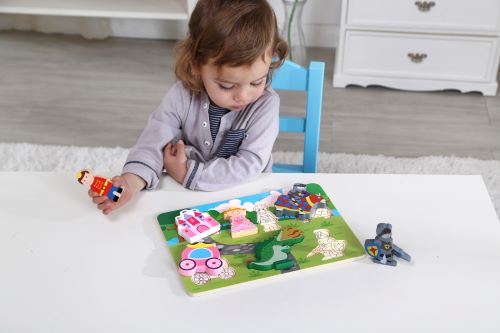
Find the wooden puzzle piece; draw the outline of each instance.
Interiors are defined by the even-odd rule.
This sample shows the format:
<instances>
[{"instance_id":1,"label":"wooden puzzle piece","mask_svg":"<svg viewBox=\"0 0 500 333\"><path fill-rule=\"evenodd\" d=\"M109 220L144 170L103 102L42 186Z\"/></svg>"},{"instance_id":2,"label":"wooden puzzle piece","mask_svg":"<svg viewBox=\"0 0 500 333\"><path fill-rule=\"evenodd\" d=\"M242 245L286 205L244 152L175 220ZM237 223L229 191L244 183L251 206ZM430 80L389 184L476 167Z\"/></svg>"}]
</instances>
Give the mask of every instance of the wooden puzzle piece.
<instances>
[{"instance_id":1,"label":"wooden puzzle piece","mask_svg":"<svg viewBox=\"0 0 500 333\"><path fill-rule=\"evenodd\" d=\"M232 238L239 238L247 236L254 235L258 233L258 229L250 220L246 218L246 209L239 207L234 207L224 212L224 219L229 220L231 224L231 230L230 228Z\"/></svg>"},{"instance_id":2,"label":"wooden puzzle piece","mask_svg":"<svg viewBox=\"0 0 500 333\"><path fill-rule=\"evenodd\" d=\"M198 244L187 245L181 255L181 260L179 264L179 273L184 276L192 276L196 273L203 273L205 272L210 275L218 275L222 270L223 263L220 257L220 253L215 244L197 243Z\"/></svg>"},{"instance_id":3,"label":"wooden puzzle piece","mask_svg":"<svg viewBox=\"0 0 500 333\"><path fill-rule=\"evenodd\" d=\"M254 211L256 212L257 216L257 222L263 226L264 232L276 231L281 229L281 228L277 222L278 222L278 218L270 211L269 211L267 206L262 203L256 203L254 206Z\"/></svg>"},{"instance_id":4,"label":"wooden puzzle piece","mask_svg":"<svg viewBox=\"0 0 500 333\"><path fill-rule=\"evenodd\" d=\"M324 256L321 260L327 260L343 256L347 243L345 240L337 240L331 236L329 230L325 229L317 229L313 231L313 232L318 242L318 246L315 247L306 257L310 257L318 253Z\"/></svg>"},{"instance_id":5,"label":"wooden puzzle piece","mask_svg":"<svg viewBox=\"0 0 500 333\"><path fill-rule=\"evenodd\" d=\"M221 227L219 223L207 213L202 213L195 209L186 209L181 211L179 216L175 217L175 221L178 227L177 230L180 235L186 240L190 243L197 242L206 237L219 231Z\"/></svg>"},{"instance_id":6,"label":"wooden puzzle piece","mask_svg":"<svg viewBox=\"0 0 500 333\"><path fill-rule=\"evenodd\" d=\"M84 185L88 185L93 192L101 196L105 196L115 202L118 201L124 188L114 186L109 178L98 176L94 176L90 170L86 169L77 172L76 177L78 182Z\"/></svg>"},{"instance_id":7,"label":"wooden puzzle piece","mask_svg":"<svg viewBox=\"0 0 500 333\"><path fill-rule=\"evenodd\" d=\"M287 257L292 246L303 241L304 237L301 231L297 228L289 227L279 232L277 236L271 238L257 244L255 250L256 256L256 260L249 262L247 266L250 269L254 269L262 271L265 271L273 269L280 270L288 269L294 266L295 262Z\"/></svg>"},{"instance_id":8,"label":"wooden puzzle piece","mask_svg":"<svg viewBox=\"0 0 500 333\"><path fill-rule=\"evenodd\" d=\"M190 276L193 283L199 285L204 284L209 282L211 278L218 277L222 279L228 279L234 277L235 273L235 270L229 266L226 260L222 258L216 244L201 243L187 245L181 254L181 260L178 266L179 268L179 273L183 276Z\"/></svg>"},{"instance_id":9,"label":"wooden puzzle piece","mask_svg":"<svg viewBox=\"0 0 500 333\"><path fill-rule=\"evenodd\" d=\"M234 238L239 238L247 236L254 235L258 233L258 228L249 220L245 217L243 216L234 216L230 218L231 226L231 237Z\"/></svg>"},{"instance_id":10,"label":"wooden puzzle piece","mask_svg":"<svg viewBox=\"0 0 500 333\"><path fill-rule=\"evenodd\" d=\"M311 211L316 205L318 203L324 200L320 194L312 195L306 190L306 186L304 184L296 183L288 193L279 196L275 203L276 215L278 218L287 217L295 218L303 222L309 222L311 215Z\"/></svg>"}]
</instances>

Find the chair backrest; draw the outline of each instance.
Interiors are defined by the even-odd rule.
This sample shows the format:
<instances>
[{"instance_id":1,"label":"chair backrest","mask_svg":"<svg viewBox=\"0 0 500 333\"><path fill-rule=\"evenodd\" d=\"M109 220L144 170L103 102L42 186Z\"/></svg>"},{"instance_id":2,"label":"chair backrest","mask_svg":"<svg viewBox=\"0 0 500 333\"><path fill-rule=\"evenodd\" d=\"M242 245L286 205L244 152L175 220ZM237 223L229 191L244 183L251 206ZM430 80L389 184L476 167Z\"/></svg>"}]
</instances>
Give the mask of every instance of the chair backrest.
<instances>
[{"instance_id":1,"label":"chair backrest","mask_svg":"<svg viewBox=\"0 0 500 333\"><path fill-rule=\"evenodd\" d=\"M280 116L280 132L300 132L304 133L304 156L302 165L295 165L277 164L273 165L273 172L303 172L312 173L316 172L319 142L324 74L325 63L321 62L311 62L308 70L297 64L287 60L280 68L276 70L273 76L271 86L276 90L283 90L306 91L307 97L305 117L300 117Z\"/></svg>"}]
</instances>

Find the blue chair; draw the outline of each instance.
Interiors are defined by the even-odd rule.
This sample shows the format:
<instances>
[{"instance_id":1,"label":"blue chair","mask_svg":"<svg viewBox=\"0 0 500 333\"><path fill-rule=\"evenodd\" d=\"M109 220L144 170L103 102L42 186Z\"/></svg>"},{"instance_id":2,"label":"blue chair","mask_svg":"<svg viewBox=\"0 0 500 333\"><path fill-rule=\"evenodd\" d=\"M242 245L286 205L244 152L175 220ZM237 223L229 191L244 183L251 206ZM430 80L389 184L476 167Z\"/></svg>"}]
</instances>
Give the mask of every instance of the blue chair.
<instances>
[{"instance_id":1,"label":"blue chair","mask_svg":"<svg viewBox=\"0 0 500 333\"><path fill-rule=\"evenodd\" d=\"M306 69L297 64L287 60L273 75L271 86L276 90L307 91L307 100L305 117L300 117L280 116L280 132L289 132L304 133L304 155L302 165L273 164L273 172L299 172L312 173L316 172L319 142L323 87L324 77L324 70L325 64L322 62L311 62L308 69Z\"/></svg>"}]
</instances>

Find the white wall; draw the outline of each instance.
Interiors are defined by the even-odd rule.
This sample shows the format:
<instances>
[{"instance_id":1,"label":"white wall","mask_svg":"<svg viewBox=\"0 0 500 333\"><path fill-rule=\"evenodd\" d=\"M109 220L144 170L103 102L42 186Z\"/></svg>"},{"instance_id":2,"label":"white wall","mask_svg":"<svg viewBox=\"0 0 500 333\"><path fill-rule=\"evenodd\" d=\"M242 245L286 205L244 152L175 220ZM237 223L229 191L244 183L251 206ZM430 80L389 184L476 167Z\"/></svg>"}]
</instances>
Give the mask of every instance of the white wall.
<instances>
[{"instance_id":1,"label":"white wall","mask_svg":"<svg viewBox=\"0 0 500 333\"><path fill-rule=\"evenodd\" d=\"M338 39L338 30L340 22L341 0L307 0L304 8L302 21L307 45L310 46L333 47L337 45ZM281 0L268 0L275 11L278 19L278 24L282 27L284 19L284 10Z\"/></svg>"},{"instance_id":2,"label":"white wall","mask_svg":"<svg viewBox=\"0 0 500 333\"><path fill-rule=\"evenodd\" d=\"M0 29L34 30L48 33L59 32L57 33L81 34L88 38L104 38L108 36L143 38L164 39L180 39L185 36L186 28L186 21L166 21L144 20L80 18L65 17L10 15L0 15ZM302 22L307 45L311 46L332 47L337 46L340 15L341 0L307 0L304 9ZM281 0L269 0L276 13L281 29L284 19L284 10Z\"/></svg>"},{"instance_id":3,"label":"white wall","mask_svg":"<svg viewBox=\"0 0 500 333\"><path fill-rule=\"evenodd\" d=\"M338 36L338 30L340 19L341 0L308 0L304 7L302 22L307 45L311 46L332 47L337 46ZM174 21L166 22L122 20L113 19L111 25L114 36L129 37L179 39L184 36L186 23L185 21ZM284 19L284 8L281 0L269 0L269 1L276 13L280 28L282 27Z\"/></svg>"}]
</instances>

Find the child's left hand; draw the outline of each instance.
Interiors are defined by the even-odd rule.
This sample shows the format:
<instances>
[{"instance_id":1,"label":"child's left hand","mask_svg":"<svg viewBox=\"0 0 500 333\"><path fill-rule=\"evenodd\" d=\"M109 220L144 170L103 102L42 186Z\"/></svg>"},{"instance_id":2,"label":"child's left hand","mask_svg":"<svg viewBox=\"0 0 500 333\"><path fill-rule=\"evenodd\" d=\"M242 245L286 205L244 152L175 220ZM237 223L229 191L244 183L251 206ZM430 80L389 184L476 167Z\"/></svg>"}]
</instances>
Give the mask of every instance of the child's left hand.
<instances>
[{"instance_id":1,"label":"child's left hand","mask_svg":"<svg viewBox=\"0 0 500 333\"><path fill-rule=\"evenodd\" d=\"M168 174L175 180L179 183L182 184L187 173L187 159L185 153L185 146L183 141L179 140L175 145L170 144L170 143L166 145L163 152L164 154L164 167Z\"/></svg>"}]
</instances>

